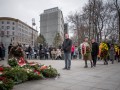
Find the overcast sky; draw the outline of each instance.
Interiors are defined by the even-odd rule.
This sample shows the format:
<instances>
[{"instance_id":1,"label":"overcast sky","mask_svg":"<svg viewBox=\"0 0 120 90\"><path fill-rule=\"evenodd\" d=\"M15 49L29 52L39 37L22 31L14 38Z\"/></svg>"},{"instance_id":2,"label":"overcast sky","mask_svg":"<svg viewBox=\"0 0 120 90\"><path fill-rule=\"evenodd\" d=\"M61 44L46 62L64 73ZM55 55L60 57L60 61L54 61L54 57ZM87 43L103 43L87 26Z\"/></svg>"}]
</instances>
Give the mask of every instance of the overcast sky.
<instances>
[{"instance_id":1,"label":"overcast sky","mask_svg":"<svg viewBox=\"0 0 120 90\"><path fill-rule=\"evenodd\" d=\"M38 26L38 31L40 26L39 23L40 17L38 16L42 13L43 13L44 10L47 9L55 7L59 7L59 9L61 9L63 13L64 18L71 12L75 12L77 10L82 10L82 7L89 1L87 0L0 0L0 17L11 17L19 19L24 22L28 24L29 25L31 25L32 21L32 18L35 18L36 24L37 28Z\"/></svg>"}]
</instances>

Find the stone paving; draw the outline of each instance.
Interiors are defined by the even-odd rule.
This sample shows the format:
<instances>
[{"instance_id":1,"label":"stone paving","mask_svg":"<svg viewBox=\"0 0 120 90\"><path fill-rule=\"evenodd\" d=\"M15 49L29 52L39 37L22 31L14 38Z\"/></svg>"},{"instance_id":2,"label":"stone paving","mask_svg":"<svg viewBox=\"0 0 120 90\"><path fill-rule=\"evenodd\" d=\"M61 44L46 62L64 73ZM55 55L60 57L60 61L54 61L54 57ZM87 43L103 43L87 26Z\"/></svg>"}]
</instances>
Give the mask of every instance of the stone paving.
<instances>
[{"instance_id":1,"label":"stone paving","mask_svg":"<svg viewBox=\"0 0 120 90\"><path fill-rule=\"evenodd\" d=\"M98 61L96 67L90 68L90 61L89 64L88 62L89 68L83 68L84 66L84 61L82 60L72 60L72 65L71 70L62 70L62 69L64 66L64 61L62 60L27 60L29 61L33 61L41 63L47 65L51 65L58 70L59 73L61 74L59 78L50 79L40 80L31 81L27 82L17 85L14 86L13 90L120 90L120 63L116 62L116 60L114 64L111 64L111 62L109 62L109 65L103 65L103 63L102 61ZM0 65L1 64L7 65L6 61L0 61Z\"/></svg>"}]
</instances>

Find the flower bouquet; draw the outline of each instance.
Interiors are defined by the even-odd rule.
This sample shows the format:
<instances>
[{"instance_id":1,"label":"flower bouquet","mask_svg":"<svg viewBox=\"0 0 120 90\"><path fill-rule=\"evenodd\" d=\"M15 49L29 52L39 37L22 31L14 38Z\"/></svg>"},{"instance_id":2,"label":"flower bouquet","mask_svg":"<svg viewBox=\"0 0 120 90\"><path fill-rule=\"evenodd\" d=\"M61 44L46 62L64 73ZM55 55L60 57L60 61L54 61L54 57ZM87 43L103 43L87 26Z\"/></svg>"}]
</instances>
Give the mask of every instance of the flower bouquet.
<instances>
[{"instance_id":1,"label":"flower bouquet","mask_svg":"<svg viewBox=\"0 0 120 90\"><path fill-rule=\"evenodd\" d=\"M18 66L17 67L11 68L11 70L4 73L3 76L4 76L13 80L15 84L17 84L27 81L28 79L27 72L24 70L25 69Z\"/></svg>"},{"instance_id":2,"label":"flower bouquet","mask_svg":"<svg viewBox=\"0 0 120 90\"><path fill-rule=\"evenodd\" d=\"M12 58L8 59L8 64L12 67L14 67L18 65L17 60L16 58Z\"/></svg>"},{"instance_id":3,"label":"flower bouquet","mask_svg":"<svg viewBox=\"0 0 120 90\"><path fill-rule=\"evenodd\" d=\"M0 90L12 90L12 89L14 85L14 84L13 80L7 78L2 76L0 76Z\"/></svg>"},{"instance_id":4,"label":"flower bouquet","mask_svg":"<svg viewBox=\"0 0 120 90\"><path fill-rule=\"evenodd\" d=\"M17 46L13 46L10 51L9 58L12 57L17 57L15 58L24 57L24 53L22 48L18 45Z\"/></svg>"},{"instance_id":5,"label":"flower bouquet","mask_svg":"<svg viewBox=\"0 0 120 90\"><path fill-rule=\"evenodd\" d=\"M4 72L7 72L5 71L9 70L6 66L6 68L2 66L0 66L0 90L11 90L13 88L14 84L13 80L8 78L5 77L7 76L3 76Z\"/></svg>"},{"instance_id":6,"label":"flower bouquet","mask_svg":"<svg viewBox=\"0 0 120 90\"><path fill-rule=\"evenodd\" d=\"M100 44L99 49L99 56L102 60L103 59L107 58L108 54L108 47L106 43L104 42Z\"/></svg>"},{"instance_id":7,"label":"flower bouquet","mask_svg":"<svg viewBox=\"0 0 120 90\"><path fill-rule=\"evenodd\" d=\"M48 78L53 78L60 75L60 73L59 75L56 69L51 67L51 65L49 66L45 66L40 68L41 71L43 75L44 76Z\"/></svg>"},{"instance_id":8,"label":"flower bouquet","mask_svg":"<svg viewBox=\"0 0 120 90\"><path fill-rule=\"evenodd\" d=\"M91 51L90 45L86 42L85 42L82 44L81 53L83 55L83 59L86 60L88 60L90 55Z\"/></svg>"}]
</instances>

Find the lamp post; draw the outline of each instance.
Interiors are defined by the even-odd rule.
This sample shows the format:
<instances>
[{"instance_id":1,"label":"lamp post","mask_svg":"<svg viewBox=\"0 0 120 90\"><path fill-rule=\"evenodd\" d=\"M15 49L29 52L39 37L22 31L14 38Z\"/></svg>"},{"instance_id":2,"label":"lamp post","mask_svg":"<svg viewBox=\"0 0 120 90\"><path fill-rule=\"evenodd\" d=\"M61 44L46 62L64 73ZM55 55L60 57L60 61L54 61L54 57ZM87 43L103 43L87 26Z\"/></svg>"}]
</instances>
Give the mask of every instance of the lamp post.
<instances>
[{"instance_id":1,"label":"lamp post","mask_svg":"<svg viewBox=\"0 0 120 90\"><path fill-rule=\"evenodd\" d=\"M35 18L32 18L32 46L34 47L34 33L33 32L34 28L33 28L36 24L35 23Z\"/></svg>"}]
</instances>

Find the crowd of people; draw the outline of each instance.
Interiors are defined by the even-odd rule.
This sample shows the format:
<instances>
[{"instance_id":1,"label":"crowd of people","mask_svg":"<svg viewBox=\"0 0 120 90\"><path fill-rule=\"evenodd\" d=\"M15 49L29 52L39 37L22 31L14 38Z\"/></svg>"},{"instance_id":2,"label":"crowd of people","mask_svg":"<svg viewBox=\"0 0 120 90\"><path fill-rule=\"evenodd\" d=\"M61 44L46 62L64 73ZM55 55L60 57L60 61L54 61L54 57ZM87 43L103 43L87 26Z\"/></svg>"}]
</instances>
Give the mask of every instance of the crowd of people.
<instances>
[{"instance_id":1,"label":"crowd of people","mask_svg":"<svg viewBox=\"0 0 120 90\"><path fill-rule=\"evenodd\" d=\"M37 48L34 48L29 45L30 46L21 45L22 48L24 52L25 56L25 58L29 60L32 59L49 60L47 59L54 60L65 60L65 65L64 69L66 69L70 70L71 66L71 60L82 59L85 61L85 66L83 67L87 68L88 66L87 61L89 60L91 64L91 67L96 67L96 64L97 60L102 59L104 60L104 64L107 65L108 65L108 63L109 59L113 65L114 61L114 60L118 60L119 63L120 61L120 46L115 46L114 44L110 44L106 43L108 49L107 50L108 53L103 52L103 55L107 57L101 58L101 49L100 51L101 44L97 43L94 38L91 41L86 38L84 39L83 43L80 44L80 46L76 46L73 44L71 39L70 39L68 34L65 34L65 39L62 45L58 47L54 47L50 46L49 47L45 45L40 44ZM4 45L3 44L2 42L0 45L0 60L4 60L5 56L6 49ZM13 46L11 43L8 47L8 55L10 51ZM81 59L80 57L81 55Z\"/></svg>"},{"instance_id":2,"label":"crowd of people","mask_svg":"<svg viewBox=\"0 0 120 90\"><path fill-rule=\"evenodd\" d=\"M72 43L72 40L70 39L68 34L65 34L65 39L63 43L64 58L65 60L65 67L62 69L66 70L64 69L70 70L71 66L71 59L75 58L78 54L82 56L82 58L85 62L85 64L84 68L88 68L88 66L87 61L89 60L91 64L91 68L94 67L96 67L97 60L102 59L104 61L104 65L108 65L108 61L110 60L113 65L114 61L114 60L118 60L119 63L120 61L120 46L118 46L114 47L116 46L114 44L110 44L106 42L98 44L95 40L94 37L91 41L86 37L83 42L84 43L81 43L79 47L81 49L75 49L75 47ZM115 48L117 47L117 49Z\"/></svg>"}]
</instances>

